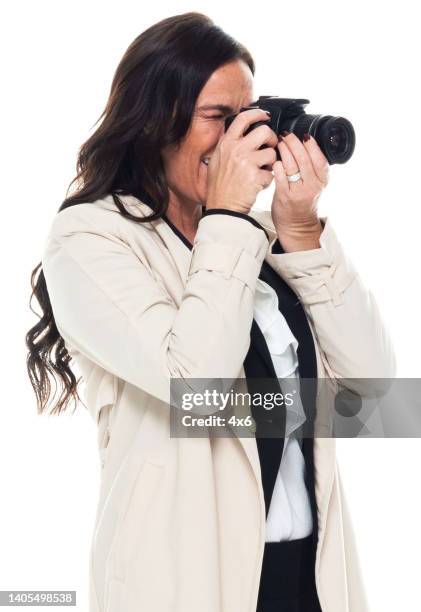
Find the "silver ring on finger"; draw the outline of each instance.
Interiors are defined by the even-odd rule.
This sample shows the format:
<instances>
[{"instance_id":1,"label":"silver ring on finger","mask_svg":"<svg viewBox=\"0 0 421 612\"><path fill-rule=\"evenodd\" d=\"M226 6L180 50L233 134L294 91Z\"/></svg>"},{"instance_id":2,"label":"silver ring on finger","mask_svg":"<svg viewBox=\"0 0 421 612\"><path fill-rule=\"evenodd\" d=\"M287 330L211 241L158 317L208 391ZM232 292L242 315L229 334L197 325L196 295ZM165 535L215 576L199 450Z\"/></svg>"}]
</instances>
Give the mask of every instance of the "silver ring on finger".
<instances>
[{"instance_id":1,"label":"silver ring on finger","mask_svg":"<svg viewBox=\"0 0 421 612\"><path fill-rule=\"evenodd\" d=\"M292 182L290 183L296 182L303 179L300 172L298 172L292 175L286 175L288 182Z\"/></svg>"}]
</instances>

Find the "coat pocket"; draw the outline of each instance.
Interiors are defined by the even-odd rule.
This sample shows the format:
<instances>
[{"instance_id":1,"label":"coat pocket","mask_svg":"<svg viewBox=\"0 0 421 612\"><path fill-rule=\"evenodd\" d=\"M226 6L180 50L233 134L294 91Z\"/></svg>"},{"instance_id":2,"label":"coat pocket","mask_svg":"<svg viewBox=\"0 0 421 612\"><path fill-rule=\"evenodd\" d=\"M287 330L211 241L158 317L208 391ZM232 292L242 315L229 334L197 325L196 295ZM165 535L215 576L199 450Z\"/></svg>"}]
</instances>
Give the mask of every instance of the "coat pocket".
<instances>
[{"instance_id":1,"label":"coat pocket","mask_svg":"<svg viewBox=\"0 0 421 612\"><path fill-rule=\"evenodd\" d=\"M101 469L105 466L113 426L113 417L119 400L118 389L118 379L106 371L103 376L96 395L95 402L95 411L97 422L97 438Z\"/></svg>"}]
</instances>

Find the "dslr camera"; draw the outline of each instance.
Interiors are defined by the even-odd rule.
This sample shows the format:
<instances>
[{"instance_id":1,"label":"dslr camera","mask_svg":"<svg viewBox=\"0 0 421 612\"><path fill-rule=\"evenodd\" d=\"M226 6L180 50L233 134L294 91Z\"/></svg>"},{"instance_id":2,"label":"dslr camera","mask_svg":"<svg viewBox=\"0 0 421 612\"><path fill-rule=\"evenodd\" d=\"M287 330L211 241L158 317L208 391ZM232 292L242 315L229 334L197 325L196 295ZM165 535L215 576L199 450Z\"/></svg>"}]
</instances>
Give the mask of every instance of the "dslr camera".
<instances>
[{"instance_id":1,"label":"dslr camera","mask_svg":"<svg viewBox=\"0 0 421 612\"><path fill-rule=\"evenodd\" d=\"M261 96L249 107L240 108L240 112L253 108L259 108L271 113L270 121L261 121L253 123L245 133L245 135L258 126L266 124L278 135L285 130L293 133L302 140L304 133L308 133L315 139L330 165L337 164L343 164L351 158L355 147L355 131L350 121L343 117L337 117L329 115L323 115L307 114L304 110L310 101L306 99L298 99L282 98L274 96ZM225 132L237 115L233 114L225 119ZM276 149L278 161L280 158L279 151ZM266 145L260 148L268 147Z\"/></svg>"}]
</instances>

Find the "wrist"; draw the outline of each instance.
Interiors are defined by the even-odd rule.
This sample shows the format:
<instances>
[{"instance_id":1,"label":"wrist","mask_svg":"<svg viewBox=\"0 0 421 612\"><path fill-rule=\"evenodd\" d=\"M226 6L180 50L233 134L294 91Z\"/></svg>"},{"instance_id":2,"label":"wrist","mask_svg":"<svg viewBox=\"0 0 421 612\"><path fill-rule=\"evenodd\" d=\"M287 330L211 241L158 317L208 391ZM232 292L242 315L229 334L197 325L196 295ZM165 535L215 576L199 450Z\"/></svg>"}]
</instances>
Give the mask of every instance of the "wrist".
<instances>
[{"instance_id":1,"label":"wrist","mask_svg":"<svg viewBox=\"0 0 421 612\"><path fill-rule=\"evenodd\" d=\"M301 225L294 226L292 225L277 227L276 231L278 239L281 244L284 251L289 252L302 251L316 249L320 248L320 236L323 231L323 227L319 219L315 223L306 225L305 226Z\"/></svg>"}]
</instances>

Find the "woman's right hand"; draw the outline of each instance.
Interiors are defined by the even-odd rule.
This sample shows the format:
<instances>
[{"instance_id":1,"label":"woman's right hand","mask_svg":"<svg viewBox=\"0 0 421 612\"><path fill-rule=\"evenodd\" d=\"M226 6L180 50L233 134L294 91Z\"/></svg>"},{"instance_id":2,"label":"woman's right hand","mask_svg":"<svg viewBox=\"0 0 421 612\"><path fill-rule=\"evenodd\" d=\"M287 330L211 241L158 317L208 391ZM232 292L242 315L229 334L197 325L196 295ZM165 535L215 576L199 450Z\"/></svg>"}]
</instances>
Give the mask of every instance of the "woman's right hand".
<instances>
[{"instance_id":1,"label":"woman's right hand","mask_svg":"<svg viewBox=\"0 0 421 612\"><path fill-rule=\"evenodd\" d=\"M254 129L244 137L244 133L251 124L269 119L267 113L259 109L250 109L239 113L219 141L208 165L208 173L206 209L217 208L223 208L244 213L248 213L255 201L259 192L270 185L274 177L271 171L261 168L266 165L271 166L277 160L275 148L278 143L278 138L274 131L267 125L262 125ZM264 144L269 145L266 149L258 150Z\"/></svg>"}]
</instances>

